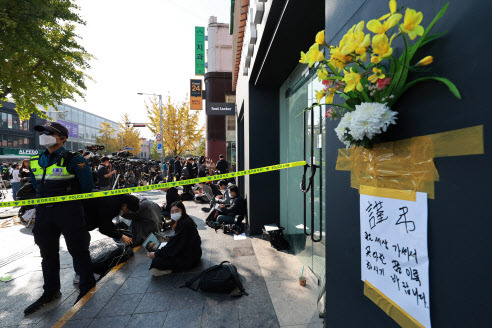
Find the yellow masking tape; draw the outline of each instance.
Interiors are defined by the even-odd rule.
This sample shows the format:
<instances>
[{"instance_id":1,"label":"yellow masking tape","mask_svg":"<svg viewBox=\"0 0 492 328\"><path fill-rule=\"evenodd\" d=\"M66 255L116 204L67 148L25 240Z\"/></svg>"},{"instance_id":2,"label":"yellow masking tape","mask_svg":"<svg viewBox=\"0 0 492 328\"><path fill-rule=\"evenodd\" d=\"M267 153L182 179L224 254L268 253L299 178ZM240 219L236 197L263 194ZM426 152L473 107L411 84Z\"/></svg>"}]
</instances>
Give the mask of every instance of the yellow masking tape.
<instances>
[{"instance_id":1,"label":"yellow masking tape","mask_svg":"<svg viewBox=\"0 0 492 328\"><path fill-rule=\"evenodd\" d=\"M375 287L367 281L364 281L364 295L372 301L378 306L389 316L403 328L426 328L389 298L381 292Z\"/></svg>"},{"instance_id":2,"label":"yellow masking tape","mask_svg":"<svg viewBox=\"0 0 492 328\"><path fill-rule=\"evenodd\" d=\"M390 142L376 144L373 148L369 149L362 147L353 147L346 149L339 149L336 166L336 170L350 171L351 187L358 189L361 185L394 189L426 192L429 199L434 199L434 182L439 180L439 175L434 163L434 158L450 156L478 155L484 153L483 125L471 127L424 136Z\"/></svg>"},{"instance_id":3,"label":"yellow masking tape","mask_svg":"<svg viewBox=\"0 0 492 328\"><path fill-rule=\"evenodd\" d=\"M388 198L405 200L410 201L416 201L416 192L409 190L401 190L385 188L381 188L361 185L358 193L372 196Z\"/></svg>"},{"instance_id":4,"label":"yellow masking tape","mask_svg":"<svg viewBox=\"0 0 492 328\"><path fill-rule=\"evenodd\" d=\"M42 198L18 201L2 202L0 204L0 208L5 207L31 205L46 204L94 198L125 194L174 187L186 185L225 179L262 173L300 166L303 166L307 163L304 161L287 163L275 165L224 174L205 177L158 184L145 186L127 188L105 191L54 197Z\"/></svg>"}]
</instances>

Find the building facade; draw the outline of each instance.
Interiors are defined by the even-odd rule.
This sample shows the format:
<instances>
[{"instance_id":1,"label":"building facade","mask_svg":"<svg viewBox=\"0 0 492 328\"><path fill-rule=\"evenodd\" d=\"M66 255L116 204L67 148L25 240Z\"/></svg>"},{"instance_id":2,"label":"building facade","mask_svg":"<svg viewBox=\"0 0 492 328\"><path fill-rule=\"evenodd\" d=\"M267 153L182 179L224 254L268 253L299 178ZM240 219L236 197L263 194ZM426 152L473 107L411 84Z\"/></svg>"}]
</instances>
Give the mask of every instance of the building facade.
<instances>
[{"instance_id":1,"label":"building facade","mask_svg":"<svg viewBox=\"0 0 492 328\"><path fill-rule=\"evenodd\" d=\"M151 151L154 146L154 140L145 138L141 138L141 151L139 155L140 158L148 160L151 158Z\"/></svg>"},{"instance_id":2,"label":"building facade","mask_svg":"<svg viewBox=\"0 0 492 328\"><path fill-rule=\"evenodd\" d=\"M47 121L41 118L36 115L32 115L28 120L21 121L15 110L15 104L8 102L2 102L0 109L1 122L0 127L0 134L1 152L0 159L7 161L15 161L19 159L34 155L44 148L39 145L38 138L38 134L32 129L36 125L43 124ZM118 128L118 123L79 109L69 105L63 104L58 106L58 111L51 107L47 112L48 115L69 129L69 137L65 143L65 147L70 150L75 151L79 149L85 149L85 146L96 144L96 136L99 130L99 126L103 122L109 123L117 132Z\"/></svg>"},{"instance_id":3,"label":"building facade","mask_svg":"<svg viewBox=\"0 0 492 328\"><path fill-rule=\"evenodd\" d=\"M213 102L214 105L227 103L227 99L233 94L232 89L232 36L230 35L229 24L222 23L218 23L216 17L212 16L209 20L209 24L207 28L208 39L207 56L208 63L207 72L204 77L205 89L206 107L209 108ZM235 153L235 121L234 116L226 115L210 115L210 111L206 108L206 156L217 162L221 153L228 158L230 162Z\"/></svg>"},{"instance_id":4,"label":"building facade","mask_svg":"<svg viewBox=\"0 0 492 328\"><path fill-rule=\"evenodd\" d=\"M301 192L300 181L309 181L312 167L300 167L259 175L240 177L239 182L248 203L248 228L252 234L259 234L264 224L275 223L286 228L284 232L295 253L317 277L326 279L326 327L360 327L365 326L396 327L395 321L364 295L364 283L361 279L361 244L359 191L351 187L351 173L336 170L339 149L344 149L334 130L339 122L325 118L326 107L303 111L316 101L315 90L321 89L316 73L317 67L299 64L300 51L307 51L314 42L316 33L325 29L325 41L331 45L337 45L349 28L361 21L381 17L389 11L387 0L352 0L348 1L328 0L298 1L254 0L236 0L234 4L233 50L234 65L232 78L237 108L237 165L240 170L302 160L317 166L309 192ZM428 199L428 240L430 295L430 316L434 327L488 326L488 311L483 292L491 265L486 242L492 224L490 220L483 220L489 193L483 182L492 181L488 168L492 165L492 155L485 147L485 154L434 159L441 180L435 184L436 199ZM396 127L388 130L385 141L393 141L480 125L485 127L484 146L491 142L491 135L486 128L492 119L485 90L492 69L489 65L479 66L479 61L464 66L456 63L474 53L485 53L491 46L480 43L486 36L486 24L492 3L474 0L466 2L452 2L432 33L448 32L445 36L427 44L418 57L435 56L432 70L456 83L463 99L455 98L445 86L432 82L411 87L397 102L398 120ZM426 27L445 4L444 0L432 1L416 0L397 3L423 12L422 26ZM405 45L394 43L394 52L400 54ZM469 23L466 29L459 27L464 20ZM469 30L478 33L469 38ZM336 96L335 103L344 103ZM450 293L449 285L456 286Z\"/></svg>"}]
</instances>

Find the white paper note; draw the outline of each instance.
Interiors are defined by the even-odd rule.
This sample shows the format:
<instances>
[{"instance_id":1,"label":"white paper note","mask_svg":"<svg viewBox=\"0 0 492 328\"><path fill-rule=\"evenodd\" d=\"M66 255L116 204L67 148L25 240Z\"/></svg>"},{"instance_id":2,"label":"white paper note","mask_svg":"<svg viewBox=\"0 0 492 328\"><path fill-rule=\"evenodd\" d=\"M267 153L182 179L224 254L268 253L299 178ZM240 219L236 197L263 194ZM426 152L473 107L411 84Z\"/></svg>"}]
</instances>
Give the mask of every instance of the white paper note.
<instances>
[{"instance_id":1,"label":"white paper note","mask_svg":"<svg viewBox=\"0 0 492 328\"><path fill-rule=\"evenodd\" d=\"M361 280L366 280L398 305L416 320L426 327L431 327L429 300L429 264L427 247L427 194L418 192L415 202L403 200L365 195L360 195L361 258Z\"/></svg>"}]
</instances>

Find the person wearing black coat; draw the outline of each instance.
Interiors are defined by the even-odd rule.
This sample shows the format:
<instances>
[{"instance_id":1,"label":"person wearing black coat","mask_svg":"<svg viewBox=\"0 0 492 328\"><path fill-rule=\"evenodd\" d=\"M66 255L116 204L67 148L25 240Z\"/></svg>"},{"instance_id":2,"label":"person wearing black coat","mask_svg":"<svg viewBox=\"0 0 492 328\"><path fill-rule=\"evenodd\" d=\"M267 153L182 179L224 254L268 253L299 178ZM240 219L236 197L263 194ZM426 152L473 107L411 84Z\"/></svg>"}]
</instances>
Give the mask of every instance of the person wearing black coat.
<instances>
[{"instance_id":1,"label":"person wearing black coat","mask_svg":"<svg viewBox=\"0 0 492 328\"><path fill-rule=\"evenodd\" d=\"M239 193L239 188L235 185L231 185L228 187L230 198L230 206L228 207L224 204L220 204L219 207L220 214L217 218L217 222L226 224L241 223L236 221L236 216L243 217L246 213L246 203L243 197Z\"/></svg>"},{"instance_id":2,"label":"person wearing black coat","mask_svg":"<svg viewBox=\"0 0 492 328\"><path fill-rule=\"evenodd\" d=\"M174 173L176 177L176 180L179 181L181 176L182 170L182 166L178 156L175 157L174 168Z\"/></svg>"},{"instance_id":3,"label":"person wearing black coat","mask_svg":"<svg viewBox=\"0 0 492 328\"><path fill-rule=\"evenodd\" d=\"M219 174L225 174L229 172L229 163L224 159L224 155L220 154L222 155L219 155L219 160L216 164L216 170L220 171L219 172Z\"/></svg>"},{"instance_id":4,"label":"person wearing black coat","mask_svg":"<svg viewBox=\"0 0 492 328\"><path fill-rule=\"evenodd\" d=\"M147 256L152 260L150 270L154 276L158 276L171 273L174 271L179 271L191 269L198 264L202 256L201 241L196 224L191 217L187 215L186 210L182 202L176 202L172 205L171 212L171 219L176 223L174 227L175 234L172 236L166 236L165 240L168 244L154 252L147 253Z\"/></svg>"}]
</instances>

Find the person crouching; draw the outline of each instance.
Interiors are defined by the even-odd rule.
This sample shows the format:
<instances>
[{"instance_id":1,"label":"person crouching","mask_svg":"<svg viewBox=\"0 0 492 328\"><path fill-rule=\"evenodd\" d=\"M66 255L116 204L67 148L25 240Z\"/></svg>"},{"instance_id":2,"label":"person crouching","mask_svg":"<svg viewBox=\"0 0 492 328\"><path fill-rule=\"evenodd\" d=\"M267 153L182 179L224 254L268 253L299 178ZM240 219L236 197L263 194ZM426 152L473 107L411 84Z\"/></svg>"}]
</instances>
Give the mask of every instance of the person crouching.
<instances>
[{"instance_id":1,"label":"person crouching","mask_svg":"<svg viewBox=\"0 0 492 328\"><path fill-rule=\"evenodd\" d=\"M166 236L165 240L168 244L154 252L147 253L147 255L152 261L150 268L151 273L155 276L159 276L177 271L187 270L193 268L200 260L202 255L201 244L201 239L198 232L196 223L193 220L186 212L185 206L180 200L171 205L171 220L173 221L175 234L172 236Z\"/></svg>"}]
</instances>

